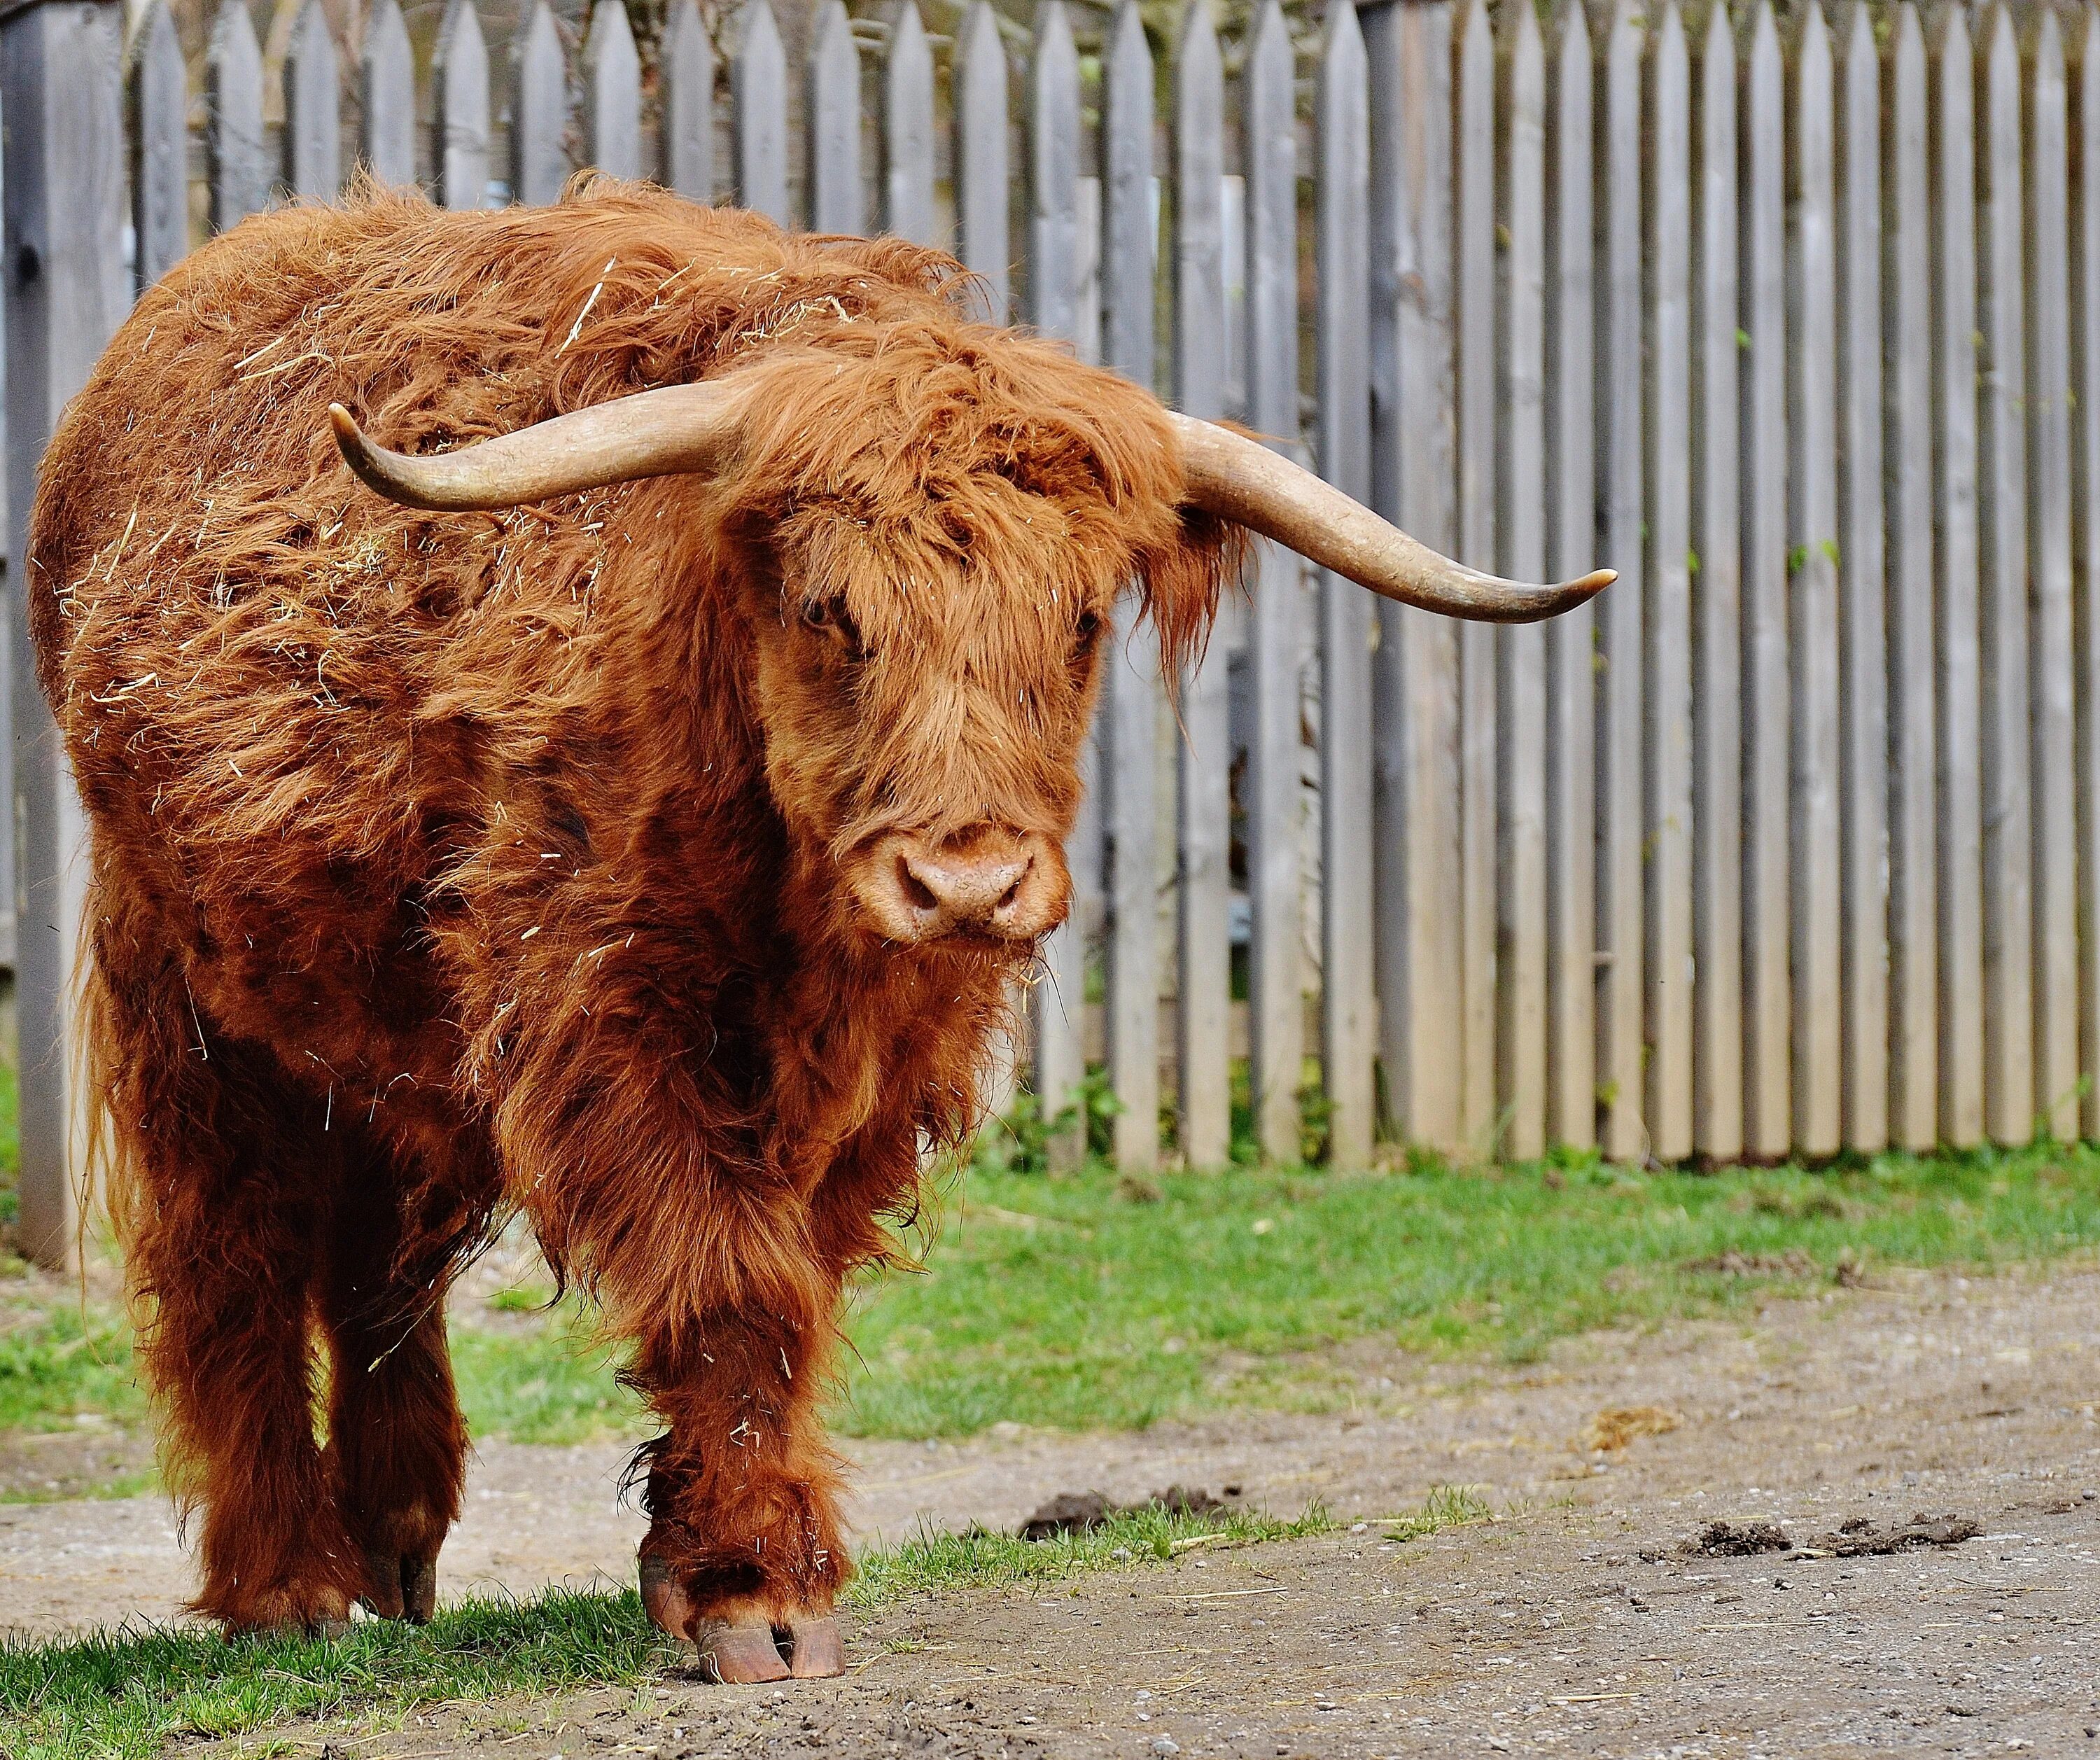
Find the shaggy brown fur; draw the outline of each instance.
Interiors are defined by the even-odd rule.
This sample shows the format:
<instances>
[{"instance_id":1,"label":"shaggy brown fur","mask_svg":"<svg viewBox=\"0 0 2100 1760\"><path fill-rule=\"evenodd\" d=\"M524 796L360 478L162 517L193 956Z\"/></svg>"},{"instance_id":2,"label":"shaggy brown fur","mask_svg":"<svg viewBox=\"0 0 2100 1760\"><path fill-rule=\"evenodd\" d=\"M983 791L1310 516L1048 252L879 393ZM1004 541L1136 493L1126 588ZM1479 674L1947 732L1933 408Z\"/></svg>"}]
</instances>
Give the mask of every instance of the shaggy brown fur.
<instances>
[{"instance_id":1,"label":"shaggy brown fur","mask_svg":"<svg viewBox=\"0 0 2100 1760\"><path fill-rule=\"evenodd\" d=\"M1243 540L1180 509L1180 465L1157 404L1050 345L966 321L952 261L902 244L810 239L641 188L597 184L553 210L456 214L381 194L254 218L200 251L139 302L52 443L36 509L28 582L42 681L58 715L93 828L85 1034L117 1152L111 1194L146 1318L143 1360L165 1409L170 1481L201 1511L201 1610L238 1627L427 1611L437 1548L458 1511L464 1446L441 1322L448 1279L508 1206L523 1208L554 1264L598 1295L666 1433L646 1451L646 1545L697 1615L792 1620L825 1607L847 1571L818 1411L844 1278L885 1252L880 1220L915 1202L920 1145L964 1138L988 1030L1028 946L883 944L845 884L856 853L885 830L1068 831L1102 624L1124 583L1139 581L1170 657L1200 644ZM726 480L666 477L496 515L412 513L354 483L329 435L328 403L345 402L383 443L416 451L475 440L629 392L740 368L768 376L744 464ZM317 1378L329 1401L325 1449L312 1423Z\"/></svg>"}]
</instances>

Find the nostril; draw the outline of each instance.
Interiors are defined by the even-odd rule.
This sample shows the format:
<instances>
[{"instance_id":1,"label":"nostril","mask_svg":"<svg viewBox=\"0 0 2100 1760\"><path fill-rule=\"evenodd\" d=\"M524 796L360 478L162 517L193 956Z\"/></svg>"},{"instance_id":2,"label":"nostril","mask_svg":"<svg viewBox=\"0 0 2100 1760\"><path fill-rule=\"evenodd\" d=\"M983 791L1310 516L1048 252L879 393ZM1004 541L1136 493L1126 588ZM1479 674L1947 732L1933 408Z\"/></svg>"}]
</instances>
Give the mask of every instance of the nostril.
<instances>
[{"instance_id":1,"label":"nostril","mask_svg":"<svg viewBox=\"0 0 2100 1760\"><path fill-rule=\"evenodd\" d=\"M915 910L929 912L938 911L941 903L937 896L912 870L908 859L900 857L898 862L898 875L899 888L908 903Z\"/></svg>"},{"instance_id":2,"label":"nostril","mask_svg":"<svg viewBox=\"0 0 2100 1760\"><path fill-rule=\"evenodd\" d=\"M999 898L995 910L1003 912L1011 910L1017 903L1023 884L1032 867L1032 863L1024 863L1012 883Z\"/></svg>"}]
</instances>

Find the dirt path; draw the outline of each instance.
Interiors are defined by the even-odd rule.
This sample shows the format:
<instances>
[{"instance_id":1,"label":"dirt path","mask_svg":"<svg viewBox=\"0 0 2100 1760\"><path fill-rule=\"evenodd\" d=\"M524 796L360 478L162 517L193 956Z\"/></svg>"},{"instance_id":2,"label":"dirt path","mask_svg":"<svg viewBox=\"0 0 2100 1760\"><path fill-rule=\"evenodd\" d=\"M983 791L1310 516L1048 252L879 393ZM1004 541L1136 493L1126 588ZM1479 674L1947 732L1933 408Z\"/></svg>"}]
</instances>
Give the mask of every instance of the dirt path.
<instances>
[{"instance_id":1,"label":"dirt path","mask_svg":"<svg viewBox=\"0 0 2100 1760\"><path fill-rule=\"evenodd\" d=\"M776 1753L1327 1755L1501 1751L1626 1754L2056 1752L2100 1756L2100 1269L2065 1268L1984 1281L1920 1276L1771 1308L1754 1326L1701 1325L1658 1337L1577 1340L1539 1367L1456 1378L1365 1355L1357 1363L1365 1403L1355 1415L1240 1417L1118 1438L990 1437L963 1446L860 1445L859 1528L894 1537L918 1520L1012 1524L1052 1492L1092 1487L1132 1498L1172 1483L1242 1485L1248 1498L1287 1511L1315 1494L1352 1519L1395 1512L1438 1483L1471 1482L1529 1514L1395 1547L1377 1529L1088 1580L1052 1593L943 1595L852 1621L849 1679L783 1695L671 1680L642 1710L628 1696L458 1714L339 1749L344 1755L517 1749L521 1731L544 1740L533 1754ZM448 1587L626 1573L636 1523L611 1512L612 1451L486 1450L466 1520L445 1555ZM0 1606L33 1627L168 1609L181 1590L180 1560L155 1502L0 1508ZM1878 1537L1920 1514L1965 1516L1979 1532L1965 1543L1885 1556L1686 1558L1675 1550L1711 1520L1778 1520L1802 1542L1864 1520ZM1680 1427L1598 1458L1578 1439L1600 1409L1651 1405L1678 1416Z\"/></svg>"}]
</instances>

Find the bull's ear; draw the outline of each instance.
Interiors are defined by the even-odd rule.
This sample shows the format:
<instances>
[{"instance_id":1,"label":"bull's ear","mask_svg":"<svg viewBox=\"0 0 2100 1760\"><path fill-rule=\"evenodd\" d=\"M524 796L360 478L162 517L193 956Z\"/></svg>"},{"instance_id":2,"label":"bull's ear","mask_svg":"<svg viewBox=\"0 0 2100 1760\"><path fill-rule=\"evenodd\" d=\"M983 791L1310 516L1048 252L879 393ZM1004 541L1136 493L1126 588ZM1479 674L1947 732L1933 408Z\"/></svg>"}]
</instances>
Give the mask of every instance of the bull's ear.
<instances>
[{"instance_id":1,"label":"bull's ear","mask_svg":"<svg viewBox=\"0 0 2100 1760\"><path fill-rule=\"evenodd\" d=\"M1179 679L1185 668L1202 656L1224 593L1242 588L1254 540L1245 527L1190 505L1181 509L1176 539L1144 558L1140 585L1146 612L1154 625L1160 643L1162 676L1171 682Z\"/></svg>"}]
</instances>

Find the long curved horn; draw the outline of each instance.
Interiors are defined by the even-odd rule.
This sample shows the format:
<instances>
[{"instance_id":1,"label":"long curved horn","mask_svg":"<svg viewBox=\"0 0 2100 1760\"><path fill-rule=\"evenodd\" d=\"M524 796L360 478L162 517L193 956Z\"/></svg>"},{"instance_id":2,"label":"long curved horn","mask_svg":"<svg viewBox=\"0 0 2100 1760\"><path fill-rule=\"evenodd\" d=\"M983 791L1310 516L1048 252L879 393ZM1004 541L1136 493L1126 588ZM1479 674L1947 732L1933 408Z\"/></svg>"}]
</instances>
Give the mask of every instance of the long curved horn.
<instances>
[{"instance_id":1,"label":"long curved horn","mask_svg":"<svg viewBox=\"0 0 2100 1760\"><path fill-rule=\"evenodd\" d=\"M410 457L374 445L342 405L330 406L336 441L352 472L377 493L407 505L435 511L492 510L660 474L718 472L735 457L751 386L725 379L643 391L559 417L453 452Z\"/></svg>"},{"instance_id":2,"label":"long curved horn","mask_svg":"<svg viewBox=\"0 0 2100 1760\"><path fill-rule=\"evenodd\" d=\"M1602 569L1560 585L1536 586L1513 582L1467 568L1428 548L1293 461L1254 440L1214 423L1169 412L1180 439L1189 501L1211 513L1246 527L1389 599L1458 618L1501 623L1524 623L1549 618L1582 602L1616 579L1615 571Z\"/></svg>"}]
</instances>

